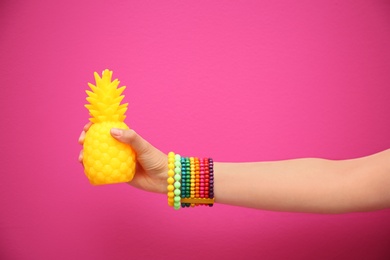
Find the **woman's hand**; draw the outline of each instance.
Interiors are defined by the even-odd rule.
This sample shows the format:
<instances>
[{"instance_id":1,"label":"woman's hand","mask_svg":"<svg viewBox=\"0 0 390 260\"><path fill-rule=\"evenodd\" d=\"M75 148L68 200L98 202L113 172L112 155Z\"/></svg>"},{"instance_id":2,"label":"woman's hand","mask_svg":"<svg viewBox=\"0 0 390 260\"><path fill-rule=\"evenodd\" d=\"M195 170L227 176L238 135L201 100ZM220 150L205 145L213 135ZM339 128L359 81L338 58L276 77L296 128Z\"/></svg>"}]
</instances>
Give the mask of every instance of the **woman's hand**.
<instances>
[{"instance_id":1,"label":"woman's hand","mask_svg":"<svg viewBox=\"0 0 390 260\"><path fill-rule=\"evenodd\" d=\"M137 188L147 191L159 193L166 193L167 182L166 184L168 167L167 166L167 155L160 151L145 140L133 130L115 129L111 129L111 134L115 139L132 147L136 153L137 159L136 172L134 178L129 184ZM84 142L85 135L89 128L93 124L89 123L84 126L78 142L82 145ZM82 164L83 158L83 151L81 150L79 157L79 160Z\"/></svg>"}]
</instances>

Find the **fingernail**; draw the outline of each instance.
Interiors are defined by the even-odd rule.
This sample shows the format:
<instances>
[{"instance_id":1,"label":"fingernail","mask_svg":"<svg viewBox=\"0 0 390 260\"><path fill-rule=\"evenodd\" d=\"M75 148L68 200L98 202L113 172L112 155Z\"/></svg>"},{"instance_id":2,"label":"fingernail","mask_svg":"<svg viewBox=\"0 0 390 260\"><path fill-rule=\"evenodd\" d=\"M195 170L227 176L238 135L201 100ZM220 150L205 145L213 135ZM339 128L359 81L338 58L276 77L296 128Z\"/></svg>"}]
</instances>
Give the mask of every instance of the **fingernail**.
<instances>
[{"instance_id":1,"label":"fingernail","mask_svg":"<svg viewBox=\"0 0 390 260\"><path fill-rule=\"evenodd\" d=\"M117 137L121 137L122 135L122 130L121 129L113 128L111 130L111 134Z\"/></svg>"}]
</instances>

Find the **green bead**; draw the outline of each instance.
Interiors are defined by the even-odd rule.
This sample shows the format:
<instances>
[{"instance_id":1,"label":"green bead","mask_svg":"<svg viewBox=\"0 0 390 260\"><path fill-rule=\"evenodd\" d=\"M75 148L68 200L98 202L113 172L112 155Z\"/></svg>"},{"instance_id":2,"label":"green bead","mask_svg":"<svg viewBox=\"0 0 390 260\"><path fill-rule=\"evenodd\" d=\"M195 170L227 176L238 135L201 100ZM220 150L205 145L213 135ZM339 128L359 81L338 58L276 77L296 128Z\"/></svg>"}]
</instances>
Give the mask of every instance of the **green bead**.
<instances>
[{"instance_id":1,"label":"green bead","mask_svg":"<svg viewBox=\"0 0 390 260\"><path fill-rule=\"evenodd\" d=\"M174 178L176 181L180 181L181 179L181 175L180 174L176 174L174 177Z\"/></svg>"},{"instance_id":2,"label":"green bead","mask_svg":"<svg viewBox=\"0 0 390 260\"><path fill-rule=\"evenodd\" d=\"M176 154L175 157L175 161L180 161L181 157L179 154Z\"/></svg>"},{"instance_id":3,"label":"green bead","mask_svg":"<svg viewBox=\"0 0 390 260\"><path fill-rule=\"evenodd\" d=\"M179 189L181 186L180 182L176 181L174 184L174 187L177 189Z\"/></svg>"},{"instance_id":4,"label":"green bead","mask_svg":"<svg viewBox=\"0 0 390 260\"><path fill-rule=\"evenodd\" d=\"M174 195L179 196L180 196L181 192L179 189L175 189L174 191Z\"/></svg>"},{"instance_id":5,"label":"green bead","mask_svg":"<svg viewBox=\"0 0 390 260\"><path fill-rule=\"evenodd\" d=\"M179 168L175 168L175 170L174 170L176 174L180 174L181 173L181 169Z\"/></svg>"},{"instance_id":6,"label":"green bead","mask_svg":"<svg viewBox=\"0 0 390 260\"><path fill-rule=\"evenodd\" d=\"M174 209L176 210L180 209L181 203L179 202L174 202Z\"/></svg>"},{"instance_id":7,"label":"green bead","mask_svg":"<svg viewBox=\"0 0 390 260\"><path fill-rule=\"evenodd\" d=\"M174 198L174 202L180 202L181 198L182 197L176 196Z\"/></svg>"}]
</instances>

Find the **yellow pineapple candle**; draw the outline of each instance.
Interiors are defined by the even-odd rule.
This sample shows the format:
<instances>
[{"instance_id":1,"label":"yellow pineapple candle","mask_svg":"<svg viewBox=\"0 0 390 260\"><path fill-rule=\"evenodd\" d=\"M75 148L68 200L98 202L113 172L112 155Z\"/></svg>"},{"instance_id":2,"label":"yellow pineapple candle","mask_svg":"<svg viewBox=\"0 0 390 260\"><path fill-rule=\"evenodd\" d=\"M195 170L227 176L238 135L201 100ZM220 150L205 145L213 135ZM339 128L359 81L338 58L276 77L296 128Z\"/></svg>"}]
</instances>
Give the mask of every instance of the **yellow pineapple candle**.
<instances>
[{"instance_id":1,"label":"yellow pineapple candle","mask_svg":"<svg viewBox=\"0 0 390 260\"><path fill-rule=\"evenodd\" d=\"M83 162L86 174L91 184L95 185L128 182L134 178L136 162L135 153L131 147L116 140L111 136L110 131L111 128L129 129L124 121L128 103L120 104L124 96L122 93L126 87L124 86L118 88L120 82L116 79L112 81L112 71L106 70L103 71L101 78L97 72L94 73L96 84L87 83L91 89L86 91L88 104L84 106L89 110L90 120L93 123L86 134L83 146Z\"/></svg>"}]
</instances>

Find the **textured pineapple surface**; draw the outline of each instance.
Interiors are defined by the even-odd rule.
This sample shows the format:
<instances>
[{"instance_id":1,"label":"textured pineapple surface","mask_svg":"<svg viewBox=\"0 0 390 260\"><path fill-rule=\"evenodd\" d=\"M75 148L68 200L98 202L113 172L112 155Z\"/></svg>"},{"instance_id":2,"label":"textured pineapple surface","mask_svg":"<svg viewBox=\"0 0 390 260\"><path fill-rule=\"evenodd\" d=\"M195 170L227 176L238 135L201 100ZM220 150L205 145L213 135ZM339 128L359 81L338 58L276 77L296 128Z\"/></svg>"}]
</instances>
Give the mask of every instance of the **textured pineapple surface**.
<instances>
[{"instance_id":1,"label":"textured pineapple surface","mask_svg":"<svg viewBox=\"0 0 390 260\"><path fill-rule=\"evenodd\" d=\"M87 91L89 104L86 105L91 115L90 121L93 123L86 134L83 147L83 162L86 174L91 184L95 185L128 182L132 180L135 174L136 162L136 156L134 151L129 145L121 143L112 137L110 133L110 128L115 128L128 129L128 126L123 122L127 108L127 104L119 104L124 96L121 94L125 87L117 88L119 84L118 80L111 81L112 71L106 70L102 72L102 77L95 73L96 86L89 83L92 91Z\"/></svg>"},{"instance_id":2,"label":"textured pineapple surface","mask_svg":"<svg viewBox=\"0 0 390 260\"><path fill-rule=\"evenodd\" d=\"M91 183L95 185L125 182L131 181L135 173L135 152L127 145L119 142L112 137L110 133L110 128L116 128L129 129L124 122L105 122L101 123L93 124L86 135L84 146L84 159L85 171Z\"/></svg>"}]
</instances>

